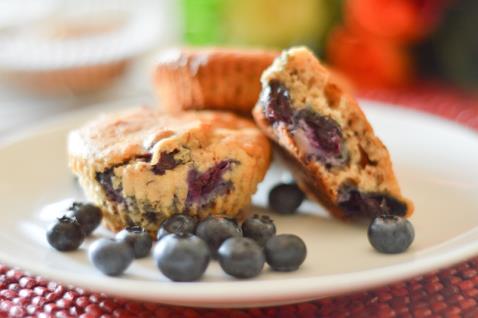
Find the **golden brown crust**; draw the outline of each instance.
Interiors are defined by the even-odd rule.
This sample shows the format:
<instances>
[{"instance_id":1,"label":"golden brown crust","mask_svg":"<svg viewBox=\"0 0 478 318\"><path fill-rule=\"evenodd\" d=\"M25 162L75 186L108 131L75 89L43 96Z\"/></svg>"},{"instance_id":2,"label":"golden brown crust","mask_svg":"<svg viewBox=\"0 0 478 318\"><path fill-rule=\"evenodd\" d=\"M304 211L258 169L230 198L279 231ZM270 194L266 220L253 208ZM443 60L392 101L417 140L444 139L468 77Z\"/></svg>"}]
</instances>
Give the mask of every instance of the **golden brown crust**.
<instances>
[{"instance_id":1,"label":"golden brown crust","mask_svg":"<svg viewBox=\"0 0 478 318\"><path fill-rule=\"evenodd\" d=\"M160 56L154 75L154 82L156 93L159 98L162 109L172 112L206 109L221 110L227 110L249 115L258 98L260 90L260 76L278 54L276 51L249 49L202 48L204 49L174 49L163 52Z\"/></svg>"},{"instance_id":2,"label":"golden brown crust","mask_svg":"<svg viewBox=\"0 0 478 318\"><path fill-rule=\"evenodd\" d=\"M298 142L294 132L285 124L278 122L273 124L266 118L264 113L265 101L259 101L252 112L257 124L269 137L277 142L287 154L288 160L299 185L307 194L328 208L334 216L341 218L346 217L344 211L338 207L339 191L340 187L347 183L352 184L365 193L382 193L392 196L406 205L405 215L410 216L413 211L413 203L401 195L400 189L392 168L392 164L388 151L381 141L376 137L371 126L362 111L353 97L343 90L328 70L322 66L312 53L304 48L295 48L283 53L264 73L262 77L262 84L264 89L269 87L271 81L282 83L288 90L291 106L294 112L306 109L335 121L342 132L349 159L346 165L327 167L316 160L311 160L308 152Z\"/></svg>"}]
</instances>

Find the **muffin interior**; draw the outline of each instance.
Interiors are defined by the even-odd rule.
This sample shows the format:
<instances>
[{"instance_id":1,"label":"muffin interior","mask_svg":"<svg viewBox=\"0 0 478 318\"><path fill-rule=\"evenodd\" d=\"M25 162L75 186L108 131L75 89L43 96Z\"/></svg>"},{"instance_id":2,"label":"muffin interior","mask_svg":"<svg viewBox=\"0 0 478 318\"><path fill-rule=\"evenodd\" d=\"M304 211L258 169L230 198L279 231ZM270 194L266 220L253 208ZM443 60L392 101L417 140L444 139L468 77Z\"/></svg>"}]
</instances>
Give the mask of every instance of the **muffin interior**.
<instances>
[{"instance_id":1,"label":"muffin interior","mask_svg":"<svg viewBox=\"0 0 478 318\"><path fill-rule=\"evenodd\" d=\"M307 170L314 169L323 184L316 185L336 202L346 215L373 215L387 213L405 216L408 208L406 200L401 197L399 187L391 168L390 158L387 149L375 135L355 101L335 83L332 74L321 65L310 51L299 47L283 53L263 75L262 80L263 88L259 103L266 121L280 144L293 153L298 160L297 166L307 171L301 174L310 189L316 181L308 175Z\"/></svg>"}]
</instances>

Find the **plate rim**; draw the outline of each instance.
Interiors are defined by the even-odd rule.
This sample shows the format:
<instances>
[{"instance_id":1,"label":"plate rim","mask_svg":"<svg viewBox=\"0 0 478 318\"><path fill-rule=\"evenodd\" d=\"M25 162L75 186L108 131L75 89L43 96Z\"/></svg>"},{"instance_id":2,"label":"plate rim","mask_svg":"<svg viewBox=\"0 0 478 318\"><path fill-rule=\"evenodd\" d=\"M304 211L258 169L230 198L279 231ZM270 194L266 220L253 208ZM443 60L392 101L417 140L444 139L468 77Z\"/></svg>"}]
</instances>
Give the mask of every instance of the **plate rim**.
<instances>
[{"instance_id":1,"label":"plate rim","mask_svg":"<svg viewBox=\"0 0 478 318\"><path fill-rule=\"evenodd\" d=\"M96 292L102 292L112 296L117 296L140 300L157 301L168 304L175 305L202 307L246 307L269 306L316 299L327 296L338 295L388 284L440 269L470 258L478 254L478 227L474 227L468 231L442 243L446 244L453 240L475 235L475 239L449 252L422 256L412 261L354 272L321 276L293 278L284 278L264 281L262 288L240 298L236 296L241 293L234 292L230 295L221 292L220 288L216 288L230 281L196 283L181 283L150 281L141 281L143 288L130 289L131 280L123 278L114 278L104 277L100 280L84 280L84 275L75 275L64 271L58 272L38 263L30 262L0 249L0 260L9 266L18 267L25 272L30 272L60 283L70 284ZM35 136L35 134L51 132L65 127L66 121L74 121L75 117L107 111L115 107L131 106L131 102L125 100L99 103L87 108L61 114L26 129L19 133L7 135L0 143L0 151ZM387 108L387 110L405 112L412 116L419 116L454 129L458 129L478 139L478 134L472 128L443 117L421 110L379 101L361 99L360 102L368 107L377 108ZM236 281L228 286L229 290L234 289L238 291L246 285L258 283L254 280L247 281ZM286 294L279 287L291 281L295 284L286 284L291 288ZM209 288L207 295L202 297L198 290L204 288L205 283ZM162 286L167 288L155 288L155 292L151 294L150 285ZM161 293L161 289L167 290Z\"/></svg>"},{"instance_id":2,"label":"plate rim","mask_svg":"<svg viewBox=\"0 0 478 318\"><path fill-rule=\"evenodd\" d=\"M444 268L474 256L478 251L478 238L474 241L452 251L424 257L413 261L355 272L323 276L275 279L268 281L262 281L264 286L238 300L237 296L245 285L254 285L258 282L254 280L236 280L228 286L228 290L234 289L231 295L225 294L219 287L231 281L209 282L191 282L187 283L148 281L140 280L141 288L137 288L131 293L130 280L120 277L103 277L99 280L90 279L86 281L82 279L88 274L76 275L63 272L56 273L56 271L34 263L30 263L0 250L0 259L9 266L18 267L24 272L37 274L49 280L82 288L92 292L105 293L110 296L125 297L131 299L151 301L174 305L197 307L233 308L262 307L292 303L332 296L336 296L361 290L366 290ZM284 293L281 288L287 281L295 284L288 284L288 293ZM209 287L207 296L200 296L205 284ZM471 232L478 233L478 229L476 228L453 239L472 234Z\"/></svg>"}]
</instances>

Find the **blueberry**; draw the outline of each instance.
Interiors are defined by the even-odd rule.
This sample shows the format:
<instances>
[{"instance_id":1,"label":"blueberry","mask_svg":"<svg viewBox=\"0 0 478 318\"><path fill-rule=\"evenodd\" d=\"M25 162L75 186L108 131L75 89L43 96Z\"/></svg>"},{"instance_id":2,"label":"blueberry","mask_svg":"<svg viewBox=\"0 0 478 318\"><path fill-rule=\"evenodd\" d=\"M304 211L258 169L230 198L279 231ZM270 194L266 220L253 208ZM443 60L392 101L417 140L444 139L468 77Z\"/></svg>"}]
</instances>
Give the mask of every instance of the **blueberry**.
<instances>
[{"instance_id":1,"label":"blueberry","mask_svg":"<svg viewBox=\"0 0 478 318\"><path fill-rule=\"evenodd\" d=\"M182 164L182 161L178 160L177 160L173 157L180 152L177 148L176 150L175 150L171 152L163 152L161 153L158 161L152 168L153 173L157 175L163 175L167 172L165 171L171 170L178 166L178 165Z\"/></svg>"},{"instance_id":2,"label":"blueberry","mask_svg":"<svg viewBox=\"0 0 478 318\"><path fill-rule=\"evenodd\" d=\"M143 228L139 226L130 226L117 233L116 238L117 241L124 241L128 243L133 249L134 254L135 258L141 258L146 257L149 253L151 249L152 245L152 239L150 235Z\"/></svg>"},{"instance_id":3,"label":"blueberry","mask_svg":"<svg viewBox=\"0 0 478 318\"><path fill-rule=\"evenodd\" d=\"M365 192L361 191L354 185L347 182L340 186L338 193L337 203L344 213L346 215L350 217L357 216L369 217L371 218L379 215L388 214L403 216L406 214L407 208L406 204L386 193L380 192Z\"/></svg>"},{"instance_id":4,"label":"blueberry","mask_svg":"<svg viewBox=\"0 0 478 318\"><path fill-rule=\"evenodd\" d=\"M280 82L276 80L271 80L265 88L262 93L260 97L260 102L263 107L264 114L270 123L283 122L287 124L290 124L292 116L291 100L289 92L287 88Z\"/></svg>"},{"instance_id":5,"label":"blueberry","mask_svg":"<svg viewBox=\"0 0 478 318\"><path fill-rule=\"evenodd\" d=\"M348 156L343 137L342 131L336 121L327 116L322 116L310 109L303 109L294 114L293 122L294 122L293 134L297 144L307 153L309 159L317 160L322 163L328 168L343 165L347 162Z\"/></svg>"},{"instance_id":6,"label":"blueberry","mask_svg":"<svg viewBox=\"0 0 478 318\"><path fill-rule=\"evenodd\" d=\"M389 215L382 215L374 218L368 228L368 238L371 245L379 252L390 254L400 253L404 251L410 246L414 239L414 229L412 224L405 218L399 216Z\"/></svg>"},{"instance_id":7,"label":"blueberry","mask_svg":"<svg viewBox=\"0 0 478 318\"><path fill-rule=\"evenodd\" d=\"M269 216L265 215L257 215L257 214L245 220L242 226L243 235L254 240L262 247L264 246L268 239L275 235L276 231L276 228L273 221Z\"/></svg>"},{"instance_id":8,"label":"blueberry","mask_svg":"<svg viewBox=\"0 0 478 318\"><path fill-rule=\"evenodd\" d=\"M189 171L187 176L188 190L186 201L187 207L197 203L201 207L207 206L209 204L213 203L214 199L219 196L224 195L229 193L233 187L231 180L224 180L223 176L228 171L232 169L234 165L240 163L234 160L224 160L219 162L203 172L193 169Z\"/></svg>"},{"instance_id":9,"label":"blueberry","mask_svg":"<svg viewBox=\"0 0 478 318\"><path fill-rule=\"evenodd\" d=\"M198 237L192 234L169 234L156 244L153 254L157 265L162 274L174 281L178 281L182 282L198 280L207 269L210 259L210 253L208 247L205 242Z\"/></svg>"},{"instance_id":10,"label":"blueberry","mask_svg":"<svg viewBox=\"0 0 478 318\"><path fill-rule=\"evenodd\" d=\"M93 265L105 275L114 276L120 275L127 269L134 259L134 253L132 247L126 242L122 241L120 242L109 239L103 238L94 242L90 247L88 253L89 258Z\"/></svg>"},{"instance_id":11,"label":"blueberry","mask_svg":"<svg viewBox=\"0 0 478 318\"><path fill-rule=\"evenodd\" d=\"M46 233L47 240L50 245L56 249L60 251L69 251L76 250L83 242L85 238L85 235L80 225L77 220L73 217L64 216L57 219L57 221L49 226Z\"/></svg>"},{"instance_id":12,"label":"blueberry","mask_svg":"<svg viewBox=\"0 0 478 318\"><path fill-rule=\"evenodd\" d=\"M251 278L257 276L263 269L265 261L265 257L262 248L253 240L249 238L237 237L231 237L223 242L218 251L218 258L222 269L228 274L237 278Z\"/></svg>"},{"instance_id":13,"label":"blueberry","mask_svg":"<svg viewBox=\"0 0 478 318\"><path fill-rule=\"evenodd\" d=\"M303 201L305 197L304 193L294 184L277 184L269 193L269 207L274 211L280 214L291 214L295 213Z\"/></svg>"},{"instance_id":14,"label":"blueberry","mask_svg":"<svg viewBox=\"0 0 478 318\"><path fill-rule=\"evenodd\" d=\"M276 271L280 271L284 272L297 270L304 261L307 253L306 246L302 239L295 235L291 234L282 234L273 237L268 240L264 249L267 262L272 269Z\"/></svg>"},{"instance_id":15,"label":"blueberry","mask_svg":"<svg viewBox=\"0 0 478 318\"><path fill-rule=\"evenodd\" d=\"M122 193L122 187L115 187L114 184L115 172L114 174L115 168L109 168L101 172L97 172L95 176L96 181L100 184L108 200L117 203L125 203L125 198Z\"/></svg>"},{"instance_id":16,"label":"blueberry","mask_svg":"<svg viewBox=\"0 0 478 318\"><path fill-rule=\"evenodd\" d=\"M176 214L171 217L162 223L159 230L157 234L157 239L159 240L163 237L169 234L178 234L182 233L186 234L190 233L194 233L198 221L197 218L186 214Z\"/></svg>"},{"instance_id":17,"label":"blueberry","mask_svg":"<svg viewBox=\"0 0 478 318\"><path fill-rule=\"evenodd\" d=\"M85 235L89 235L97 228L100 223L102 218L102 214L101 209L96 206L92 204L86 203L74 202L68 210L69 211L67 215L76 217L77 220L82 228Z\"/></svg>"},{"instance_id":18,"label":"blueberry","mask_svg":"<svg viewBox=\"0 0 478 318\"><path fill-rule=\"evenodd\" d=\"M242 237L242 231L238 224L232 219L227 218L223 217L216 217L210 216L198 224L196 231L196 235L205 241L210 248L211 254L214 258L217 257L217 251L220 245L227 239L231 237Z\"/></svg>"}]
</instances>

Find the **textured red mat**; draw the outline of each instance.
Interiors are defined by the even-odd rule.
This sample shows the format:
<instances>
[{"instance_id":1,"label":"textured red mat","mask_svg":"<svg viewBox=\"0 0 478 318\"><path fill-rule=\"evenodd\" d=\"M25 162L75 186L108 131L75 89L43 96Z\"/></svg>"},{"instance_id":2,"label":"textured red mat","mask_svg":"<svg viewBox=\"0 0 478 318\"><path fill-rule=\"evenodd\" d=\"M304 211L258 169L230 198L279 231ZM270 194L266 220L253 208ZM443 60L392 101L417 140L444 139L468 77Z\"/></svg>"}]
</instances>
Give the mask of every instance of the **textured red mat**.
<instances>
[{"instance_id":1,"label":"textured red mat","mask_svg":"<svg viewBox=\"0 0 478 318\"><path fill-rule=\"evenodd\" d=\"M304 317L359 317L478 317L478 257L447 269L377 289L355 293L350 295L325 299L301 304L275 307L237 310L233 309L199 309L176 307L150 303L144 303L109 297L103 294L91 293L78 288L65 286L0 265L0 317L104 317L141 317L232 318L277 317L281 318ZM420 109L459 122L478 131L478 99L455 91L437 86L429 85L401 92L372 91L361 93L362 97L377 100L382 100L407 107Z\"/></svg>"},{"instance_id":2,"label":"textured red mat","mask_svg":"<svg viewBox=\"0 0 478 318\"><path fill-rule=\"evenodd\" d=\"M478 94L466 93L462 91L437 84L431 84L427 83L398 91L396 90L373 90L361 92L359 96L366 99L383 101L398 105L402 107L417 109L445 118L452 120L478 131Z\"/></svg>"},{"instance_id":3,"label":"textured red mat","mask_svg":"<svg viewBox=\"0 0 478 318\"><path fill-rule=\"evenodd\" d=\"M169 306L151 303L146 303L108 297L107 295L87 292L78 288L68 287L0 265L0 316L9 317L104 317L147 317L228 318L278 317L283 318L302 317L306 318L321 317L438 317L478 317L478 257L453 267L403 282L372 290L300 304L266 308L242 309L198 309Z\"/></svg>"}]
</instances>

